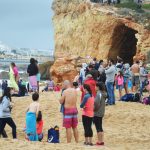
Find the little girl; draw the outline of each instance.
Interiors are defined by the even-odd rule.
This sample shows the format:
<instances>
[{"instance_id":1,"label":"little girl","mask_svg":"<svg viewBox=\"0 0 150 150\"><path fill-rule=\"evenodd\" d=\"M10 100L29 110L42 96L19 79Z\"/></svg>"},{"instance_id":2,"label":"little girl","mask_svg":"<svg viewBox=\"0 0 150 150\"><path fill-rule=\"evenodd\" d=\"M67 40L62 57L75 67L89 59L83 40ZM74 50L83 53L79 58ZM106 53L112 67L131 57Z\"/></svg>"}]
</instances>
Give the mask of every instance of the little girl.
<instances>
[{"instance_id":1,"label":"little girl","mask_svg":"<svg viewBox=\"0 0 150 150\"><path fill-rule=\"evenodd\" d=\"M43 126L42 113L43 112L39 111L38 116L36 122L37 120L36 129L37 127L38 140L41 141L42 141L43 137Z\"/></svg>"},{"instance_id":2,"label":"little girl","mask_svg":"<svg viewBox=\"0 0 150 150\"><path fill-rule=\"evenodd\" d=\"M116 84L119 91L119 95L120 99L118 100L121 100L122 94L122 92L124 81L123 75L121 71L118 71L118 75L116 77Z\"/></svg>"},{"instance_id":3,"label":"little girl","mask_svg":"<svg viewBox=\"0 0 150 150\"><path fill-rule=\"evenodd\" d=\"M39 106L40 106L38 102L39 96L39 94L38 93L34 93L32 96L32 98L33 102L31 103L27 109L26 118L26 133L29 141L38 141L38 136L36 130L36 116L39 112Z\"/></svg>"}]
</instances>

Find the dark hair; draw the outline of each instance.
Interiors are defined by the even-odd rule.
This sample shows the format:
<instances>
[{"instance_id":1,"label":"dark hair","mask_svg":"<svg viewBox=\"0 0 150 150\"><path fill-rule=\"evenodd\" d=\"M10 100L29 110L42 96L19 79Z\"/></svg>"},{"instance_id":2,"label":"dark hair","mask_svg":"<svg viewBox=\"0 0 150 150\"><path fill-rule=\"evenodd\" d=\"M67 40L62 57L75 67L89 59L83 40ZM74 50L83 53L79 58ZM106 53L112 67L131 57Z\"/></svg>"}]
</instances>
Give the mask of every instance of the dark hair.
<instances>
[{"instance_id":1,"label":"dark hair","mask_svg":"<svg viewBox=\"0 0 150 150\"><path fill-rule=\"evenodd\" d=\"M34 101L38 101L39 97L39 95L36 91L34 94L33 92L32 99Z\"/></svg>"},{"instance_id":2,"label":"dark hair","mask_svg":"<svg viewBox=\"0 0 150 150\"><path fill-rule=\"evenodd\" d=\"M104 83L102 82L97 82L96 86L98 87L100 91L106 91L106 87Z\"/></svg>"},{"instance_id":3,"label":"dark hair","mask_svg":"<svg viewBox=\"0 0 150 150\"><path fill-rule=\"evenodd\" d=\"M34 64L35 63L35 59L33 58L31 58L30 61L31 64Z\"/></svg>"},{"instance_id":4,"label":"dark hair","mask_svg":"<svg viewBox=\"0 0 150 150\"><path fill-rule=\"evenodd\" d=\"M73 86L78 87L78 83L77 82L73 82Z\"/></svg>"},{"instance_id":5,"label":"dark hair","mask_svg":"<svg viewBox=\"0 0 150 150\"><path fill-rule=\"evenodd\" d=\"M117 71L121 74L118 76L123 77L123 75L122 71Z\"/></svg>"},{"instance_id":6,"label":"dark hair","mask_svg":"<svg viewBox=\"0 0 150 150\"><path fill-rule=\"evenodd\" d=\"M91 96L92 96L92 92L90 86L86 84L83 85L84 89L86 89Z\"/></svg>"},{"instance_id":7,"label":"dark hair","mask_svg":"<svg viewBox=\"0 0 150 150\"><path fill-rule=\"evenodd\" d=\"M36 121L38 122L42 120L42 112L40 110L38 113L37 120Z\"/></svg>"},{"instance_id":8,"label":"dark hair","mask_svg":"<svg viewBox=\"0 0 150 150\"><path fill-rule=\"evenodd\" d=\"M98 58L93 58L93 61L96 61L97 59Z\"/></svg>"},{"instance_id":9,"label":"dark hair","mask_svg":"<svg viewBox=\"0 0 150 150\"><path fill-rule=\"evenodd\" d=\"M94 67L91 63L88 67L93 69Z\"/></svg>"},{"instance_id":10,"label":"dark hair","mask_svg":"<svg viewBox=\"0 0 150 150\"><path fill-rule=\"evenodd\" d=\"M102 63L105 61L101 60L100 60L99 63L100 66L101 64Z\"/></svg>"},{"instance_id":11,"label":"dark hair","mask_svg":"<svg viewBox=\"0 0 150 150\"><path fill-rule=\"evenodd\" d=\"M108 60L113 64L115 63L113 59Z\"/></svg>"},{"instance_id":12,"label":"dark hair","mask_svg":"<svg viewBox=\"0 0 150 150\"><path fill-rule=\"evenodd\" d=\"M16 66L14 62L11 62L11 64L14 68Z\"/></svg>"},{"instance_id":13,"label":"dark hair","mask_svg":"<svg viewBox=\"0 0 150 150\"><path fill-rule=\"evenodd\" d=\"M38 62L39 61L35 60L35 63L38 64Z\"/></svg>"},{"instance_id":14,"label":"dark hair","mask_svg":"<svg viewBox=\"0 0 150 150\"><path fill-rule=\"evenodd\" d=\"M7 99L8 97L11 102L11 92L10 94L11 89L12 88L8 87L4 90L4 92L1 98L0 99L0 104L2 101L4 96L5 97L6 95Z\"/></svg>"}]
</instances>

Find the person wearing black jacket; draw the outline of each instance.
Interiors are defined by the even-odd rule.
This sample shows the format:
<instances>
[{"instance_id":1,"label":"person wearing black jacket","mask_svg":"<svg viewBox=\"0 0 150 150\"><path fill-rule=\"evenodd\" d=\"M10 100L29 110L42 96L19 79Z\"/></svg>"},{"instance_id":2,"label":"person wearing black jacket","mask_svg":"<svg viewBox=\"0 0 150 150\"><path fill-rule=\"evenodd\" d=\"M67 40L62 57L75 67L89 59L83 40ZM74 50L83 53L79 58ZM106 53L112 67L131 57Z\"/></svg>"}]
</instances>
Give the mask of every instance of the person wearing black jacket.
<instances>
[{"instance_id":1,"label":"person wearing black jacket","mask_svg":"<svg viewBox=\"0 0 150 150\"><path fill-rule=\"evenodd\" d=\"M29 74L29 79L30 87L32 91L37 91L37 87L38 89L37 84L37 77L36 76L38 73L39 72L38 67L36 63L34 58L31 58L30 60L30 64L27 69L27 73Z\"/></svg>"}]
</instances>

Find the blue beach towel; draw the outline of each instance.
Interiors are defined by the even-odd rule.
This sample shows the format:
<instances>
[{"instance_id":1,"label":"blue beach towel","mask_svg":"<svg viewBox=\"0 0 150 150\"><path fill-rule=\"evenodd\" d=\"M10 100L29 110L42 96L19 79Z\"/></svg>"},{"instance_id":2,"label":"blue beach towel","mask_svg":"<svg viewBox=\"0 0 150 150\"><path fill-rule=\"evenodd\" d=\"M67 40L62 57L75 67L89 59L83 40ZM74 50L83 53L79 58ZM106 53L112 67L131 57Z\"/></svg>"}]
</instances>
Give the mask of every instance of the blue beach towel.
<instances>
[{"instance_id":1,"label":"blue beach towel","mask_svg":"<svg viewBox=\"0 0 150 150\"><path fill-rule=\"evenodd\" d=\"M38 141L38 136L36 132L36 114L32 112L27 112L26 115L26 134L27 134L30 141Z\"/></svg>"}]
</instances>

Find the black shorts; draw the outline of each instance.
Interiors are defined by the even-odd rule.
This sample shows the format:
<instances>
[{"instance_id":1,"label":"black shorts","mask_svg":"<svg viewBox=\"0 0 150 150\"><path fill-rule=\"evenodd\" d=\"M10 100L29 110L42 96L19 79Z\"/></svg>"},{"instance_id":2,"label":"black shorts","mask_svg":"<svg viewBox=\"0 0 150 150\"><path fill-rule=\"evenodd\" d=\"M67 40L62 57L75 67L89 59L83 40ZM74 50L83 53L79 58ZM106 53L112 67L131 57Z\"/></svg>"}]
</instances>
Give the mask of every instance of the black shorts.
<instances>
[{"instance_id":1,"label":"black shorts","mask_svg":"<svg viewBox=\"0 0 150 150\"><path fill-rule=\"evenodd\" d=\"M94 116L93 121L95 125L97 132L103 132L102 123L103 117L100 117Z\"/></svg>"}]
</instances>

